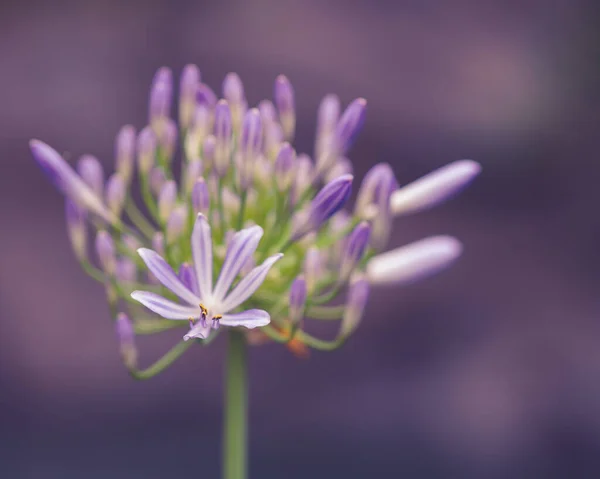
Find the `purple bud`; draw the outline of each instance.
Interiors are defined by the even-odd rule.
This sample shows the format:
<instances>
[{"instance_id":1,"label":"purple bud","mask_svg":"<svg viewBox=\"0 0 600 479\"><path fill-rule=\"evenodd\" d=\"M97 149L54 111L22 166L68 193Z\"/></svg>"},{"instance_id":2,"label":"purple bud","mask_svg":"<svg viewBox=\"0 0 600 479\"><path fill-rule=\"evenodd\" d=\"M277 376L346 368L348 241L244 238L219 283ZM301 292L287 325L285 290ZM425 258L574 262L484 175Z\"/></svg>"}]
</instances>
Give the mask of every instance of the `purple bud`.
<instances>
[{"instance_id":1,"label":"purple bud","mask_svg":"<svg viewBox=\"0 0 600 479\"><path fill-rule=\"evenodd\" d=\"M199 105L203 105L209 107L210 109L214 108L217 102L217 96L209 86L203 83L200 83L197 88L196 95L196 100Z\"/></svg>"},{"instance_id":2,"label":"purple bud","mask_svg":"<svg viewBox=\"0 0 600 479\"><path fill-rule=\"evenodd\" d=\"M204 164L204 166L207 170L213 166L215 162L216 143L216 139L214 135L209 135L204 139L202 149L202 157Z\"/></svg>"},{"instance_id":3,"label":"purple bud","mask_svg":"<svg viewBox=\"0 0 600 479\"><path fill-rule=\"evenodd\" d=\"M137 362L137 352L135 344L135 334L133 324L129 318L125 313L119 313L116 318L115 327L118 341L119 341L121 355L126 367L130 369L135 369Z\"/></svg>"},{"instance_id":4,"label":"purple bud","mask_svg":"<svg viewBox=\"0 0 600 479\"><path fill-rule=\"evenodd\" d=\"M165 257L164 236L161 232L156 232L152 239L152 249L160 255Z\"/></svg>"},{"instance_id":5,"label":"purple bud","mask_svg":"<svg viewBox=\"0 0 600 479\"><path fill-rule=\"evenodd\" d=\"M335 95L331 94L324 97L321 102L318 111L315 150L315 157L320 158L326 148L331 141L332 136L338 121L340 113L340 99Z\"/></svg>"},{"instance_id":6,"label":"purple bud","mask_svg":"<svg viewBox=\"0 0 600 479\"><path fill-rule=\"evenodd\" d=\"M290 187L294 179L296 162L296 154L294 149L287 142L282 144L281 148L277 156L274 167L274 173L277 186L280 191L287 191Z\"/></svg>"},{"instance_id":7,"label":"purple bud","mask_svg":"<svg viewBox=\"0 0 600 479\"><path fill-rule=\"evenodd\" d=\"M340 337L347 337L355 331L363 315L365 307L367 303L369 295L369 284L363 277L359 277L352 281L349 288L348 293L345 311L342 320L340 332Z\"/></svg>"},{"instance_id":8,"label":"purple bud","mask_svg":"<svg viewBox=\"0 0 600 479\"><path fill-rule=\"evenodd\" d=\"M283 130L281 126L278 122L265 122L264 127L264 149L267 156L272 159L278 152L281 145L284 139Z\"/></svg>"},{"instance_id":9,"label":"purple bud","mask_svg":"<svg viewBox=\"0 0 600 479\"><path fill-rule=\"evenodd\" d=\"M371 168L364 178L360 187L355 207L355 215L372 221L372 228L371 244L375 249L379 250L384 247L388 240L391 229L392 216L390 204L390 200L392 193L397 189L397 183L392 169L389 164L379 163Z\"/></svg>"},{"instance_id":10,"label":"purple bud","mask_svg":"<svg viewBox=\"0 0 600 479\"><path fill-rule=\"evenodd\" d=\"M126 125L121 128L116 137L115 144L116 170L122 177L127 185L130 183L135 159L136 141L136 132L134 127L130 125Z\"/></svg>"},{"instance_id":11,"label":"purple bud","mask_svg":"<svg viewBox=\"0 0 600 479\"><path fill-rule=\"evenodd\" d=\"M103 198L104 182L104 173L103 168L98 159L91 155L83 155L79 160L77 166L77 170L82 179L93 191L99 198Z\"/></svg>"},{"instance_id":12,"label":"purple bud","mask_svg":"<svg viewBox=\"0 0 600 479\"><path fill-rule=\"evenodd\" d=\"M192 64L190 64L185 66L182 72L180 80L179 113L180 123L181 129L186 130L190 125L196 104L196 96L198 87L200 80L200 72L197 66Z\"/></svg>"},{"instance_id":13,"label":"purple bud","mask_svg":"<svg viewBox=\"0 0 600 479\"><path fill-rule=\"evenodd\" d=\"M357 135L362 128L365 120L366 112L366 99L360 98L353 101L346 109L342 115L336 127L335 134L337 147L341 153L345 153L352 145Z\"/></svg>"},{"instance_id":14,"label":"purple bud","mask_svg":"<svg viewBox=\"0 0 600 479\"><path fill-rule=\"evenodd\" d=\"M126 197L126 183L122 176L118 173L114 173L107 181L105 194L107 206L116 217L120 216Z\"/></svg>"},{"instance_id":15,"label":"purple bud","mask_svg":"<svg viewBox=\"0 0 600 479\"><path fill-rule=\"evenodd\" d=\"M262 100L258 105L258 109L260 113L263 123L265 124L277 121L277 113L274 105L271 101L267 100Z\"/></svg>"},{"instance_id":16,"label":"purple bud","mask_svg":"<svg viewBox=\"0 0 600 479\"><path fill-rule=\"evenodd\" d=\"M307 284L303 276L298 276L293 282L290 288L289 295L289 318L292 324L298 324L303 317L307 296Z\"/></svg>"},{"instance_id":17,"label":"purple bud","mask_svg":"<svg viewBox=\"0 0 600 479\"><path fill-rule=\"evenodd\" d=\"M174 154L175 150L178 140L178 131L177 126L173 120L169 118L165 120L164 127L160 136L159 134L159 145L167 163L171 163L173 159Z\"/></svg>"},{"instance_id":18,"label":"purple bud","mask_svg":"<svg viewBox=\"0 0 600 479\"><path fill-rule=\"evenodd\" d=\"M184 185L184 193L186 196L190 194L194 185L195 185L196 181L202 174L203 168L202 160L198 159L193 159L188 162L185 168Z\"/></svg>"},{"instance_id":19,"label":"purple bud","mask_svg":"<svg viewBox=\"0 0 600 479\"><path fill-rule=\"evenodd\" d=\"M183 204L173 209L167 221L166 228L166 241L168 245L172 244L180 238L185 229L186 222L187 216L187 209Z\"/></svg>"},{"instance_id":20,"label":"purple bud","mask_svg":"<svg viewBox=\"0 0 600 479\"><path fill-rule=\"evenodd\" d=\"M275 103L279 112L279 116L283 129L284 134L286 139L291 141L294 135L295 125L296 120L295 115L294 90L287 77L281 75L276 78L274 92Z\"/></svg>"},{"instance_id":21,"label":"purple bud","mask_svg":"<svg viewBox=\"0 0 600 479\"><path fill-rule=\"evenodd\" d=\"M155 196L159 195L166 180L166 176L163 170L159 167L153 167L150 171L150 185L151 189Z\"/></svg>"},{"instance_id":22,"label":"purple bud","mask_svg":"<svg viewBox=\"0 0 600 479\"><path fill-rule=\"evenodd\" d=\"M334 214L342 208L351 194L353 175L343 175L324 186L318 194L314 198L309 207L309 211L305 221L295 227L292 232L290 241L295 241L309 232L317 229Z\"/></svg>"},{"instance_id":23,"label":"purple bud","mask_svg":"<svg viewBox=\"0 0 600 479\"><path fill-rule=\"evenodd\" d=\"M215 161L214 165L218 175L223 176L226 172L229 166L231 146L232 126L232 121L231 112L228 103L224 100L220 100L215 109L215 136L216 140L215 149Z\"/></svg>"},{"instance_id":24,"label":"purple bud","mask_svg":"<svg viewBox=\"0 0 600 479\"><path fill-rule=\"evenodd\" d=\"M102 230L97 233L95 243L96 253L103 271L111 276L115 274L116 267L115 246L112 238L108 232Z\"/></svg>"},{"instance_id":25,"label":"purple bud","mask_svg":"<svg viewBox=\"0 0 600 479\"><path fill-rule=\"evenodd\" d=\"M260 115L257 109L253 108L247 112L244 117L241 134L239 148L238 167L237 171L240 179L240 189L243 191L249 187L252 181L254 166L257 156L260 154L262 146L262 125Z\"/></svg>"},{"instance_id":26,"label":"purple bud","mask_svg":"<svg viewBox=\"0 0 600 479\"><path fill-rule=\"evenodd\" d=\"M245 97L243 84L239 76L235 73L230 73L226 75L223 84L223 95L226 100L231 104L237 104L245 102Z\"/></svg>"},{"instance_id":27,"label":"purple bud","mask_svg":"<svg viewBox=\"0 0 600 479\"><path fill-rule=\"evenodd\" d=\"M155 161L157 143L155 135L150 126L147 126L139 133L137 142L138 164L138 168L141 174L146 174L149 172Z\"/></svg>"},{"instance_id":28,"label":"purple bud","mask_svg":"<svg viewBox=\"0 0 600 479\"><path fill-rule=\"evenodd\" d=\"M163 129L165 120L169 117L170 113L173 90L173 82L171 70L165 67L161 67L157 72L154 77L151 88L149 104L149 122L156 134L160 135Z\"/></svg>"},{"instance_id":29,"label":"purple bud","mask_svg":"<svg viewBox=\"0 0 600 479\"><path fill-rule=\"evenodd\" d=\"M193 266L188 263L183 263L180 267L178 275L182 283L192 292L197 295L199 294L199 290L195 272Z\"/></svg>"},{"instance_id":30,"label":"purple bud","mask_svg":"<svg viewBox=\"0 0 600 479\"><path fill-rule=\"evenodd\" d=\"M88 231L86 223L86 213L84 209L76 205L74 202L67 198L65 203L66 209L66 213L67 229L70 241L74 252L79 261L87 259L87 251Z\"/></svg>"},{"instance_id":31,"label":"purple bud","mask_svg":"<svg viewBox=\"0 0 600 479\"><path fill-rule=\"evenodd\" d=\"M195 214L201 213L207 216L210 205L210 197L207 185L203 177L199 177L196 181L192 189L191 196L192 205L194 210Z\"/></svg>"},{"instance_id":32,"label":"purple bud","mask_svg":"<svg viewBox=\"0 0 600 479\"><path fill-rule=\"evenodd\" d=\"M177 186L174 180L169 180L164 183L160 191L158 199L158 215L161 222L165 223L169 217L174 208L177 197Z\"/></svg>"},{"instance_id":33,"label":"purple bud","mask_svg":"<svg viewBox=\"0 0 600 479\"><path fill-rule=\"evenodd\" d=\"M115 276L118 281L123 284L130 284L135 282L137 277L137 269L134 261L127 257L122 257L117 260L116 267L116 272Z\"/></svg>"},{"instance_id":34,"label":"purple bud","mask_svg":"<svg viewBox=\"0 0 600 479\"><path fill-rule=\"evenodd\" d=\"M371 233L371 226L366 222L360 222L348 236L345 242L344 250L342 256L341 266L339 278L340 282L346 281L350 276L353 270L362 258L367 246L368 246Z\"/></svg>"},{"instance_id":35,"label":"purple bud","mask_svg":"<svg viewBox=\"0 0 600 479\"><path fill-rule=\"evenodd\" d=\"M31 140L29 144L34 159L53 183L62 193L81 207L98 215L113 224L116 220L105 207L100 198L73 170L57 151L52 148L48 145L38 140Z\"/></svg>"},{"instance_id":36,"label":"purple bud","mask_svg":"<svg viewBox=\"0 0 600 479\"><path fill-rule=\"evenodd\" d=\"M262 142L262 124L260 114L258 110L254 108L252 108L245 114L242 127L242 131L240 139L240 148L245 156L253 157L260 153Z\"/></svg>"}]
</instances>

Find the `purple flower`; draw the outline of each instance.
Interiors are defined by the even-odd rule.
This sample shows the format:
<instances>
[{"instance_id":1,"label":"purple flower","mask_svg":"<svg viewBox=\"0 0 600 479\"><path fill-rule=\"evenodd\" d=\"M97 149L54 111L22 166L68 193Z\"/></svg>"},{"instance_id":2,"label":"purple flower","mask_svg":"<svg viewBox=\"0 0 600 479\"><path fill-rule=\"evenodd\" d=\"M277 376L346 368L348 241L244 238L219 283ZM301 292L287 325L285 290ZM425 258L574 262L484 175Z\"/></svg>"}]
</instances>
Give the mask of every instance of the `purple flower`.
<instances>
[{"instance_id":1,"label":"purple flower","mask_svg":"<svg viewBox=\"0 0 600 479\"><path fill-rule=\"evenodd\" d=\"M277 107L285 138L289 141L293 139L295 127L295 104L293 87L287 77L283 75L279 75L275 80L274 95L275 103Z\"/></svg>"},{"instance_id":2,"label":"purple flower","mask_svg":"<svg viewBox=\"0 0 600 479\"><path fill-rule=\"evenodd\" d=\"M367 246L368 246L371 233L371 226L366 222L362 222L358 225L357 225L347 238L341 259L341 264L339 281L346 281L349 277L353 270L362 258Z\"/></svg>"},{"instance_id":3,"label":"purple flower","mask_svg":"<svg viewBox=\"0 0 600 479\"><path fill-rule=\"evenodd\" d=\"M104 173L102 165L97 158L91 155L83 155L79 160L77 164L77 171L82 179L93 191L99 198L103 198L104 188Z\"/></svg>"},{"instance_id":4,"label":"purple flower","mask_svg":"<svg viewBox=\"0 0 600 479\"><path fill-rule=\"evenodd\" d=\"M340 336L345 338L354 332L362 318L369 295L369 282L361 276L360 276L352 280L348 292L345 310L342 320L340 332Z\"/></svg>"},{"instance_id":5,"label":"purple flower","mask_svg":"<svg viewBox=\"0 0 600 479\"><path fill-rule=\"evenodd\" d=\"M131 369L135 368L137 361L137 350L135 344L135 334L133 325L128 316L124 313L118 313L115 323L116 334L120 345L120 349L123 360L126 366Z\"/></svg>"},{"instance_id":6,"label":"purple flower","mask_svg":"<svg viewBox=\"0 0 600 479\"><path fill-rule=\"evenodd\" d=\"M150 270L162 284L180 298L185 304L178 304L151 292L134 291L131 296L156 313L168 319L179 320L191 320L192 326L189 332L183 337L187 340L196 337L207 338L211 327L216 330L220 325L235 327L242 326L248 328L262 327L270 322L270 314L263 310L253 309L235 313L230 312L245 302L260 286L266 277L271 267L283 255L277 254L266 259L263 263L252 270L231 289L232 284L245 263L252 257L263 234L262 228L256 226L242 230L235 234L228 248L220 274L214 288L212 281L213 261L211 228L203 215L198 215L194 228L191 241L192 253L198 286L198 294L194 293L180 280L165 260L157 253L148 249L140 249L139 254Z\"/></svg>"},{"instance_id":7,"label":"purple flower","mask_svg":"<svg viewBox=\"0 0 600 479\"><path fill-rule=\"evenodd\" d=\"M307 285L303 276L298 276L292 283L289 293L289 319L292 324L298 324L303 317L307 296Z\"/></svg>"}]
</instances>

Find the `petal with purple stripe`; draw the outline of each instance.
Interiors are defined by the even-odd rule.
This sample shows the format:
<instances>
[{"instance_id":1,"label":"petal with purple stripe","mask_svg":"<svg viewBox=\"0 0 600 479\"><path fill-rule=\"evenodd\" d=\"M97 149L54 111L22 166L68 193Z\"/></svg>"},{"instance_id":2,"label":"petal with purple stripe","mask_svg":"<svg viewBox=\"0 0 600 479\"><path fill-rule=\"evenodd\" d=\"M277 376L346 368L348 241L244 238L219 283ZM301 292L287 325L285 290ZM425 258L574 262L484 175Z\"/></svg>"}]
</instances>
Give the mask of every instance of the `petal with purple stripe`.
<instances>
[{"instance_id":1,"label":"petal with purple stripe","mask_svg":"<svg viewBox=\"0 0 600 479\"><path fill-rule=\"evenodd\" d=\"M240 270L253 255L263 234L263 229L257 225L249 228L242 230L235 234L227 250L226 256L217 282L214 291L213 297L215 301L219 302L223 300L232 283L238 274Z\"/></svg>"},{"instance_id":2,"label":"petal with purple stripe","mask_svg":"<svg viewBox=\"0 0 600 479\"><path fill-rule=\"evenodd\" d=\"M192 234L191 245L198 286L199 296L205 300L212 295L212 276L213 266L211 229L204 215L198 214Z\"/></svg>"},{"instance_id":3,"label":"petal with purple stripe","mask_svg":"<svg viewBox=\"0 0 600 479\"><path fill-rule=\"evenodd\" d=\"M200 299L182 283L173 270L163 258L159 254L152 250L144 248L139 248L138 253L149 269L163 285L179 297L185 301L192 305L197 306L200 301Z\"/></svg>"},{"instance_id":4,"label":"petal with purple stripe","mask_svg":"<svg viewBox=\"0 0 600 479\"><path fill-rule=\"evenodd\" d=\"M224 300L221 306L223 311L229 311L235 308L241 304L253 294L258 289L265 279L272 265L284 255L280 253L266 259L260 266L256 267L245 276L233 290Z\"/></svg>"},{"instance_id":5,"label":"petal with purple stripe","mask_svg":"<svg viewBox=\"0 0 600 479\"><path fill-rule=\"evenodd\" d=\"M200 308L180 305L169 300L155 293L142 291L135 291L131 293L131 297L145 306L154 312L167 319L180 320L187 320L190 318L197 318L200 314Z\"/></svg>"},{"instance_id":6,"label":"petal with purple stripe","mask_svg":"<svg viewBox=\"0 0 600 479\"><path fill-rule=\"evenodd\" d=\"M270 315L266 311L257 309L251 309L239 313L229 314L224 314L220 320L220 323L225 326L234 327L239 326L251 329L265 326L270 323Z\"/></svg>"}]
</instances>

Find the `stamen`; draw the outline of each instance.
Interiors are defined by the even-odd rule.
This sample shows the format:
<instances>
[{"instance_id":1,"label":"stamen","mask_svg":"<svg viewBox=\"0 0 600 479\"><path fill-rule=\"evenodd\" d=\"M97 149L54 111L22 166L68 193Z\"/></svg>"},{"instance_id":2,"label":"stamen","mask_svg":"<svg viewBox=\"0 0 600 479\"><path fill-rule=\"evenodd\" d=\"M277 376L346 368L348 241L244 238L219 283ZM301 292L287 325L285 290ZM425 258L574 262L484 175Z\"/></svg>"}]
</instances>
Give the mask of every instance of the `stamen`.
<instances>
[{"instance_id":1,"label":"stamen","mask_svg":"<svg viewBox=\"0 0 600 479\"><path fill-rule=\"evenodd\" d=\"M222 317L222 315L215 315L212 319L212 328L216 330L217 329L220 327L219 321Z\"/></svg>"},{"instance_id":2,"label":"stamen","mask_svg":"<svg viewBox=\"0 0 600 479\"><path fill-rule=\"evenodd\" d=\"M191 317L188 319L189 323L191 329L193 327L195 323L194 324L194 319L195 318Z\"/></svg>"},{"instance_id":3,"label":"stamen","mask_svg":"<svg viewBox=\"0 0 600 479\"><path fill-rule=\"evenodd\" d=\"M201 312L200 321L203 328L207 327L206 326L206 319L208 314L208 310L207 309L204 305L200 303L199 306L201 310Z\"/></svg>"}]
</instances>

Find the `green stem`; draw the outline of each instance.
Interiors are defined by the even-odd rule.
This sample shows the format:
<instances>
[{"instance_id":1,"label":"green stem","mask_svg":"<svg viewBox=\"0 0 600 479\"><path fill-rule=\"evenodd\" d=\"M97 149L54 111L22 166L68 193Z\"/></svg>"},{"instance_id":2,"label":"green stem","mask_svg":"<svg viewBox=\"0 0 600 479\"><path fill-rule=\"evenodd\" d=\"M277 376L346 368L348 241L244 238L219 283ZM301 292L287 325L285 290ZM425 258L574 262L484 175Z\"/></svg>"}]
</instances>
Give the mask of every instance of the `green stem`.
<instances>
[{"instance_id":1,"label":"green stem","mask_svg":"<svg viewBox=\"0 0 600 479\"><path fill-rule=\"evenodd\" d=\"M190 347L194 344L194 341L181 341L163 356L153 364L144 370L130 369L131 376L139 380L146 380L158 374L164 370L174 362L178 358Z\"/></svg>"},{"instance_id":2,"label":"green stem","mask_svg":"<svg viewBox=\"0 0 600 479\"><path fill-rule=\"evenodd\" d=\"M247 366L246 362L247 350L245 335L239 331L231 330L229 334L229 341L226 371L226 398L224 424L223 462L223 479L247 479L247 401L248 392L247 375Z\"/></svg>"}]
</instances>

